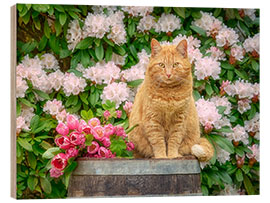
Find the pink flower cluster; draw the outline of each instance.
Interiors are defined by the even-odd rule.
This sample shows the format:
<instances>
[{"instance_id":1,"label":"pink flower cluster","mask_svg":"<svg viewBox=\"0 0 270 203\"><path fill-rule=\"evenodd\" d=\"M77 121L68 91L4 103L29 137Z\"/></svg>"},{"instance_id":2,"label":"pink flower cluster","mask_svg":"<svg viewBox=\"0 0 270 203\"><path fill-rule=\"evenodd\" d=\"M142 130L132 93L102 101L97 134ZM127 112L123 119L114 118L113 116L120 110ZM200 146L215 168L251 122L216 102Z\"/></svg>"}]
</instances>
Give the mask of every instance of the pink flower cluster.
<instances>
[{"instance_id":1,"label":"pink flower cluster","mask_svg":"<svg viewBox=\"0 0 270 203\"><path fill-rule=\"evenodd\" d=\"M54 157L51 162L52 167L50 171L51 177L57 178L62 175L64 170L68 163L68 159L78 156L80 150L86 149L87 153L83 155L86 157L103 158L112 158L117 155L109 149L111 145L111 136L115 135L124 139L126 143L126 150L130 151L134 149L134 144L125 140L127 136L123 127L119 126L113 126L112 124L108 124L102 127L98 118L93 118L88 121L88 123L83 120L79 120L73 115L68 115L66 119L66 123L60 122L56 128L56 131L60 134L55 140L56 145L61 149L66 151L65 153L61 152ZM93 135L93 139L90 144L92 145L86 144L87 139L87 135Z\"/></svg>"}]
</instances>

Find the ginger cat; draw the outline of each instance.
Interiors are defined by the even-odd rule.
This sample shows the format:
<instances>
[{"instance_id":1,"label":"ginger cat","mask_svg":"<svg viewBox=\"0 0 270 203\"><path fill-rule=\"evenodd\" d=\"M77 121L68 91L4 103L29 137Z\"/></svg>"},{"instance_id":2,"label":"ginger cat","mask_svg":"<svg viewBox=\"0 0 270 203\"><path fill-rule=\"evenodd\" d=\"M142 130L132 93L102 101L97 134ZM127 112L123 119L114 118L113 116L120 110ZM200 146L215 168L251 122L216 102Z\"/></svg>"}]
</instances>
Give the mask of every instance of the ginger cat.
<instances>
[{"instance_id":1,"label":"ginger cat","mask_svg":"<svg viewBox=\"0 0 270 203\"><path fill-rule=\"evenodd\" d=\"M200 132L199 121L192 93L193 89L193 82L191 70L191 65L189 62L187 54L187 44L186 40L182 40L177 46L171 45L165 46L161 46L157 40L152 39L151 44L151 58L146 72L145 79L138 91L136 95L129 121L130 126L140 124L129 133L129 138L135 145L134 158L178 158L184 155L193 154L201 161L206 161L210 160L214 152L212 145L204 138L200 138Z\"/></svg>"}]
</instances>

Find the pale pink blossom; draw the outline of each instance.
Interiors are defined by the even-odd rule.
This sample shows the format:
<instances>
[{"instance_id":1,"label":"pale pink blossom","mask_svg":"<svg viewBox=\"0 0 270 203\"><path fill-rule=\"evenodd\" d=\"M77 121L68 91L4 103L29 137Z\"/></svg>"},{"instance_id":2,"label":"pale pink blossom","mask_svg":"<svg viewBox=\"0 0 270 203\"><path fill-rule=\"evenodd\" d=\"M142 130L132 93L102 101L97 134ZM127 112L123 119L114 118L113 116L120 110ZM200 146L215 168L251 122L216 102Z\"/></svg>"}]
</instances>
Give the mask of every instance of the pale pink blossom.
<instances>
[{"instance_id":1,"label":"pale pink blossom","mask_svg":"<svg viewBox=\"0 0 270 203\"><path fill-rule=\"evenodd\" d=\"M223 61L227 59L225 58L226 56L224 52L217 47L213 46L209 48L206 52L207 53L211 53L210 57L214 60L221 60Z\"/></svg>"},{"instance_id":2,"label":"pale pink blossom","mask_svg":"<svg viewBox=\"0 0 270 203\"><path fill-rule=\"evenodd\" d=\"M231 47L231 54L236 60L241 61L242 61L242 60L244 57L244 51L243 47L235 44Z\"/></svg>"},{"instance_id":3,"label":"pale pink blossom","mask_svg":"<svg viewBox=\"0 0 270 203\"><path fill-rule=\"evenodd\" d=\"M240 99L242 100L238 100L238 106L237 110L242 114L248 110L251 109L250 103L252 102L248 99Z\"/></svg>"},{"instance_id":4,"label":"pale pink blossom","mask_svg":"<svg viewBox=\"0 0 270 203\"><path fill-rule=\"evenodd\" d=\"M53 116L55 116L61 112L64 108L63 104L62 106L62 101L60 101L56 99L55 99L51 101L47 101L44 106L43 109L43 111Z\"/></svg>"},{"instance_id":5,"label":"pale pink blossom","mask_svg":"<svg viewBox=\"0 0 270 203\"><path fill-rule=\"evenodd\" d=\"M105 110L103 114L103 116L104 116L107 121L111 115L109 111L107 110Z\"/></svg>"},{"instance_id":6,"label":"pale pink blossom","mask_svg":"<svg viewBox=\"0 0 270 203\"><path fill-rule=\"evenodd\" d=\"M54 55L49 53L46 53L42 55L41 58L41 65L44 67L42 68L55 70L59 69L58 61L57 60Z\"/></svg>"},{"instance_id":7,"label":"pale pink blossom","mask_svg":"<svg viewBox=\"0 0 270 203\"><path fill-rule=\"evenodd\" d=\"M88 125L92 126L93 127L99 126L100 124L100 120L97 118L93 118L88 121Z\"/></svg>"},{"instance_id":8,"label":"pale pink blossom","mask_svg":"<svg viewBox=\"0 0 270 203\"><path fill-rule=\"evenodd\" d=\"M83 91L87 84L85 80L86 79L84 79L80 77L75 76L75 74L73 73L65 73L65 76L63 80L63 90L66 96L74 95L78 95L79 93Z\"/></svg>"},{"instance_id":9,"label":"pale pink blossom","mask_svg":"<svg viewBox=\"0 0 270 203\"><path fill-rule=\"evenodd\" d=\"M64 136L68 135L69 131L69 127L63 123L61 122L59 123L58 124L56 128L56 131L61 135L66 135Z\"/></svg>"},{"instance_id":10,"label":"pale pink blossom","mask_svg":"<svg viewBox=\"0 0 270 203\"><path fill-rule=\"evenodd\" d=\"M257 161L260 161L260 152L259 145L255 144L254 144L250 147L249 145L248 147L252 152L253 153L248 153L246 154L249 159L255 158Z\"/></svg>"},{"instance_id":11,"label":"pale pink blossom","mask_svg":"<svg viewBox=\"0 0 270 203\"><path fill-rule=\"evenodd\" d=\"M233 133L227 133L227 135L228 139L236 142L242 141L244 144L248 144L248 136L247 132L246 132L244 127L243 127L238 124L238 125L233 128Z\"/></svg>"},{"instance_id":12,"label":"pale pink blossom","mask_svg":"<svg viewBox=\"0 0 270 203\"><path fill-rule=\"evenodd\" d=\"M81 35L83 35L82 30L80 27L79 22L78 20L74 20L70 21L70 22L68 26L70 28L67 30L67 34L66 36L68 44L68 49L73 51L78 43L80 42L83 36Z\"/></svg>"},{"instance_id":13,"label":"pale pink blossom","mask_svg":"<svg viewBox=\"0 0 270 203\"><path fill-rule=\"evenodd\" d=\"M114 126L112 124L108 124L104 126L104 136L108 137L114 134L115 130Z\"/></svg>"},{"instance_id":14,"label":"pale pink blossom","mask_svg":"<svg viewBox=\"0 0 270 203\"><path fill-rule=\"evenodd\" d=\"M125 102L125 105L123 107L123 108L127 114L130 114L132 110L133 103L129 101Z\"/></svg>"},{"instance_id":15,"label":"pale pink blossom","mask_svg":"<svg viewBox=\"0 0 270 203\"><path fill-rule=\"evenodd\" d=\"M216 37L216 42L218 47L224 47L225 45L227 46L231 46L239 41L239 37L237 33L232 28L224 27L218 32L218 33Z\"/></svg>"},{"instance_id":16,"label":"pale pink blossom","mask_svg":"<svg viewBox=\"0 0 270 203\"><path fill-rule=\"evenodd\" d=\"M68 115L66 119L68 128L71 130L77 129L79 125L79 120L73 115Z\"/></svg>"},{"instance_id":17,"label":"pale pink blossom","mask_svg":"<svg viewBox=\"0 0 270 203\"><path fill-rule=\"evenodd\" d=\"M57 118L58 122L65 122L67 115L69 115L64 108L63 110L56 115L56 120Z\"/></svg>"},{"instance_id":18,"label":"pale pink blossom","mask_svg":"<svg viewBox=\"0 0 270 203\"><path fill-rule=\"evenodd\" d=\"M164 32L172 32L177 29L180 29L182 25L181 24L180 18L172 14L168 14L162 13L161 17L159 19L155 28L155 31L159 33Z\"/></svg>"},{"instance_id":19,"label":"pale pink blossom","mask_svg":"<svg viewBox=\"0 0 270 203\"><path fill-rule=\"evenodd\" d=\"M61 170L59 170L56 168L51 168L50 171L50 177L57 178L64 174Z\"/></svg>"},{"instance_id":20,"label":"pale pink blossom","mask_svg":"<svg viewBox=\"0 0 270 203\"><path fill-rule=\"evenodd\" d=\"M147 31L151 30L151 29L156 27L156 22L154 17L150 15L147 15L140 19L139 24L138 23L137 29L138 31L143 33Z\"/></svg>"},{"instance_id":21,"label":"pale pink blossom","mask_svg":"<svg viewBox=\"0 0 270 203\"><path fill-rule=\"evenodd\" d=\"M121 110L117 110L116 113L117 118L121 118L122 114L122 111Z\"/></svg>"},{"instance_id":22,"label":"pale pink blossom","mask_svg":"<svg viewBox=\"0 0 270 203\"><path fill-rule=\"evenodd\" d=\"M96 126L95 125L94 130L96 133L94 134L94 138L101 141L103 139L104 135L104 128L101 126Z\"/></svg>"},{"instance_id":23,"label":"pale pink blossom","mask_svg":"<svg viewBox=\"0 0 270 203\"><path fill-rule=\"evenodd\" d=\"M252 37L249 37L244 41L243 46L246 52L251 52L256 51L259 55L260 51L260 33L258 33Z\"/></svg>"},{"instance_id":24,"label":"pale pink blossom","mask_svg":"<svg viewBox=\"0 0 270 203\"><path fill-rule=\"evenodd\" d=\"M132 16L136 17L139 16L145 16L151 13L152 13L154 8L153 7L141 6L123 6L121 9L126 12Z\"/></svg>"},{"instance_id":25,"label":"pale pink blossom","mask_svg":"<svg viewBox=\"0 0 270 203\"><path fill-rule=\"evenodd\" d=\"M219 75L221 71L220 64L221 63L209 57L205 57L195 61L195 71L194 73L198 80L204 80L205 78L211 76L214 80L219 79Z\"/></svg>"},{"instance_id":26,"label":"pale pink blossom","mask_svg":"<svg viewBox=\"0 0 270 203\"><path fill-rule=\"evenodd\" d=\"M20 116L16 118L16 133L18 134L20 133L22 129L27 130L29 130L29 125L27 125L27 124L24 117L22 116Z\"/></svg>"},{"instance_id":27,"label":"pale pink blossom","mask_svg":"<svg viewBox=\"0 0 270 203\"><path fill-rule=\"evenodd\" d=\"M28 88L27 82L22 78L23 77L18 76L16 78L16 98L21 98L25 97L25 93Z\"/></svg>"}]
</instances>

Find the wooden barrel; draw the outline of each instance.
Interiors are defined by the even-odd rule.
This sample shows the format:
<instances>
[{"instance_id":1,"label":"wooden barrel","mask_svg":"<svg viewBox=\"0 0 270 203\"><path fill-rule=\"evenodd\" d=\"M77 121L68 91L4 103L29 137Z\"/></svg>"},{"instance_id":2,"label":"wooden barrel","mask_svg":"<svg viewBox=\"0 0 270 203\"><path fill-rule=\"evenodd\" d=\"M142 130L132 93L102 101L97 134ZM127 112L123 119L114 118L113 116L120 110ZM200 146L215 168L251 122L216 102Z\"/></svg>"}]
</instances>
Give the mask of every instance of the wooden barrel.
<instances>
[{"instance_id":1,"label":"wooden barrel","mask_svg":"<svg viewBox=\"0 0 270 203\"><path fill-rule=\"evenodd\" d=\"M193 156L189 156L178 159L98 159L82 158L78 159L78 166L71 176L68 191L68 197L112 196L141 196L190 195L201 195L200 169L198 161Z\"/></svg>"}]
</instances>

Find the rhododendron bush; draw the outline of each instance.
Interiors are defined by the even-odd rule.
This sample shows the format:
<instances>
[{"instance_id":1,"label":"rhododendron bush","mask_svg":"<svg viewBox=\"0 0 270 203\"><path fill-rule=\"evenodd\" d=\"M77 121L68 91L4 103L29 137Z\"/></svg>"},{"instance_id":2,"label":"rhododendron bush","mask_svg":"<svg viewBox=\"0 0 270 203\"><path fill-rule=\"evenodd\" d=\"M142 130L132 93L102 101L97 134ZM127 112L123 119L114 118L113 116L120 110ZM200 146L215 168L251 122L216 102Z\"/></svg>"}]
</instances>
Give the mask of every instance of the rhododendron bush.
<instances>
[{"instance_id":1,"label":"rhododendron bush","mask_svg":"<svg viewBox=\"0 0 270 203\"><path fill-rule=\"evenodd\" d=\"M155 37L162 45L179 43L183 38L188 41L188 56L193 68L194 84L194 96L201 126L202 135L211 142L215 150L214 157L208 162L200 162L201 172L202 191L204 195L259 194L259 176L260 124L259 103L260 99L259 76L259 58L260 54L259 43L259 10L251 9L194 8L160 7L104 6L69 5L53 5L17 4L18 21L16 82L17 118L16 132L17 136L17 198L66 198L69 176L76 167L76 157L108 158L121 157L132 157L133 144L128 141L127 134L134 126L128 126L128 119L137 90L144 78L150 55L150 40Z\"/></svg>"}]
</instances>

